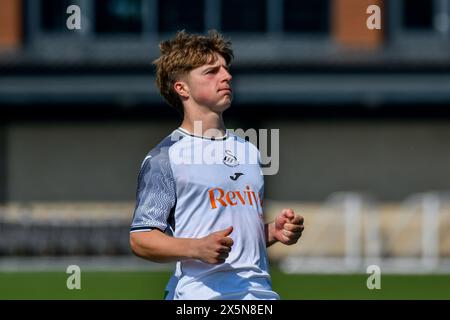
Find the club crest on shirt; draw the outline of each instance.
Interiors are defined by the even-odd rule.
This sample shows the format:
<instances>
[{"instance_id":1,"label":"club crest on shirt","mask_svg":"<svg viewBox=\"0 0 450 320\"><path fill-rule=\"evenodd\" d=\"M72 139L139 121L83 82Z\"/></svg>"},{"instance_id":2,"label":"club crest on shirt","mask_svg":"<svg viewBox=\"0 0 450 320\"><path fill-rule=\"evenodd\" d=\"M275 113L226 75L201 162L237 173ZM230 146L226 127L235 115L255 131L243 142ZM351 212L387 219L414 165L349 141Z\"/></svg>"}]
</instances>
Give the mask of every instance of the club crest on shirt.
<instances>
[{"instance_id":1,"label":"club crest on shirt","mask_svg":"<svg viewBox=\"0 0 450 320\"><path fill-rule=\"evenodd\" d=\"M231 151L227 150L225 150L225 154L226 154L223 159L223 163L228 166L231 167L235 167L239 165L239 163L236 157L236 156L233 155Z\"/></svg>"}]
</instances>

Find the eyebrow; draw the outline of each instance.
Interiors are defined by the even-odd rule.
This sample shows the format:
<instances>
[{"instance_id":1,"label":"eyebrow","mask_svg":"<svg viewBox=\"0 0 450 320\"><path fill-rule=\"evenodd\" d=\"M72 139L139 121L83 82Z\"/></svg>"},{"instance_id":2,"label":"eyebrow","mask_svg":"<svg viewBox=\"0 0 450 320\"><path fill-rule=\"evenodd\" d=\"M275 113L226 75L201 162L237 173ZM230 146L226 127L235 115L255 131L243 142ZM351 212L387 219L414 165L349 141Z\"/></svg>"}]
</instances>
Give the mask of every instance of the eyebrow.
<instances>
[{"instance_id":1,"label":"eyebrow","mask_svg":"<svg viewBox=\"0 0 450 320\"><path fill-rule=\"evenodd\" d=\"M225 68L228 72L229 70L229 66L228 66L224 64L219 64L221 65L215 65L207 67L202 71L204 72L208 72L208 71L220 68L221 66Z\"/></svg>"}]
</instances>

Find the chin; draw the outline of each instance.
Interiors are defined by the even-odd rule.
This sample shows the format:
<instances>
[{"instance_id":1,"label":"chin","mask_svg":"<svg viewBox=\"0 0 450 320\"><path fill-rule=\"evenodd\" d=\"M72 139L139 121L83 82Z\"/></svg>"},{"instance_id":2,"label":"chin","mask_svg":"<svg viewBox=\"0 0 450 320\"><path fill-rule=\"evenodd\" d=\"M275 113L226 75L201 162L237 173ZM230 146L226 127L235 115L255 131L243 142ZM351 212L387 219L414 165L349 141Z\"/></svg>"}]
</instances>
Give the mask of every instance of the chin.
<instances>
[{"instance_id":1,"label":"chin","mask_svg":"<svg viewBox=\"0 0 450 320\"><path fill-rule=\"evenodd\" d=\"M225 104L220 105L216 105L214 109L217 112L223 112L229 108L231 107L231 101Z\"/></svg>"}]
</instances>

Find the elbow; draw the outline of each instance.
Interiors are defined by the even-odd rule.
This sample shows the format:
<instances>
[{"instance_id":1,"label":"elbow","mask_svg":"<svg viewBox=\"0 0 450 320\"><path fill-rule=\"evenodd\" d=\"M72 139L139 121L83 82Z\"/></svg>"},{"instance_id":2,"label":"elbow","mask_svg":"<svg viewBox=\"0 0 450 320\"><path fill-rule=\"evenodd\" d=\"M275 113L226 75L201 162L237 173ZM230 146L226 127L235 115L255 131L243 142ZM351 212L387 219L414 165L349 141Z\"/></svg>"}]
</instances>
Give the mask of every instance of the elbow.
<instances>
[{"instance_id":1,"label":"elbow","mask_svg":"<svg viewBox=\"0 0 450 320\"><path fill-rule=\"evenodd\" d=\"M132 232L130 235L130 246L131 252L135 255L139 257L143 257L142 253L142 249L140 245L139 246L139 241L137 241L135 236L134 236Z\"/></svg>"},{"instance_id":2,"label":"elbow","mask_svg":"<svg viewBox=\"0 0 450 320\"><path fill-rule=\"evenodd\" d=\"M131 252L135 255L137 255L137 244L132 234L130 234L130 246Z\"/></svg>"},{"instance_id":3,"label":"elbow","mask_svg":"<svg viewBox=\"0 0 450 320\"><path fill-rule=\"evenodd\" d=\"M161 249L158 245L159 242L157 237L158 233L150 232L138 232L134 233L130 233L130 248L133 254L138 257L154 262L161 263L167 262L163 252L161 254Z\"/></svg>"},{"instance_id":4,"label":"elbow","mask_svg":"<svg viewBox=\"0 0 450 320\"><path fill-rule=\"evenodd\" d=\"M148 246L148 241L143 241L142 236L141 234L136 233L131 233L130 236L130 248L133 254L138 257L155 262L159 262L156 260L158 260L153 253L153 248Z\"/></svg>"}]
</instances>

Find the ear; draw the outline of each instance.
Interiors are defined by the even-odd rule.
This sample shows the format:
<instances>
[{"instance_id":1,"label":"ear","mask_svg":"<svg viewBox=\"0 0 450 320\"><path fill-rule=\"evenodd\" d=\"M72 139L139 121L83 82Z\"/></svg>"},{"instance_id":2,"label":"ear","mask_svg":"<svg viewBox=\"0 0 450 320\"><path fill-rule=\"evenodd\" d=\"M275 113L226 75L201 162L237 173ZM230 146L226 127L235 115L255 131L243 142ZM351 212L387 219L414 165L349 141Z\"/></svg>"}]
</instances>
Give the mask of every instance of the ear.
<instances>
[{"instance_id":1,"label":"ear","mask_svg":"<svg viewBox=\"0 0 450 320\"><path fill-rule=\"evenodd\" d=\"M189 91L186 82L182 81L176 81L173 86L176 93L177 92L181 97L188 98L189 96Z\"/></svg>"}]
</instances>

